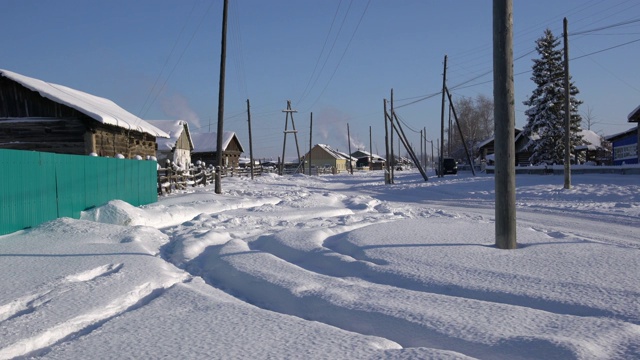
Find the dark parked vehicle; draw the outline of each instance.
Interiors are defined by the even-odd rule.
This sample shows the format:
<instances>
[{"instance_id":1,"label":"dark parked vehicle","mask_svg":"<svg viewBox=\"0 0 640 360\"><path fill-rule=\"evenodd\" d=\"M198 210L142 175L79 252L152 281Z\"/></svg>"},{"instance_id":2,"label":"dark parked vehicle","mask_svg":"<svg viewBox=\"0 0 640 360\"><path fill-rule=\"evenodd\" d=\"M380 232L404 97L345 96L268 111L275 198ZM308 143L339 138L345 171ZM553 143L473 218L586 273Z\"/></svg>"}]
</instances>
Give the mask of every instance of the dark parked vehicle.
<instances>
[{"instance_id":1,"label":"dark parked vehicle","mask_svg":"<svg viewBox=\"0 0 640 360\"><path fill-rule=\"evenodd\" d=\"M457 166L457 162L452 158L443 158L443 165L442 163L443 171L443 175L450 174L457 174L458 167ZM438 169L436 169L436 174L438 175L439 173Z\"/></svg>"}]
</instances>

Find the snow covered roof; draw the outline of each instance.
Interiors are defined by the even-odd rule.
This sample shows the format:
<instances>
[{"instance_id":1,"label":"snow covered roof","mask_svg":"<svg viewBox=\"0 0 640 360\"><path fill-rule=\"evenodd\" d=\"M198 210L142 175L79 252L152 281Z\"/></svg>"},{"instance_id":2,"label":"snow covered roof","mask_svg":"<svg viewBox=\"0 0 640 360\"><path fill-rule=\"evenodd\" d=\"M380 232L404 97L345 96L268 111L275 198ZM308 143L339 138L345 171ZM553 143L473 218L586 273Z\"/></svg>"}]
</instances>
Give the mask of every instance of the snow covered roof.
<instances>
[{"instance_id":1,"label":"snow covered roof","mask_svg":"<svg viewBox=\"0 0 640 360\"><path fill-rule=\"evenodd\" d=\"M217 152L217 133L213 132L211 133L192 133L191 136L194 146L194 152ZM230 143L235 136L237 140L236 132L228 131L223 132L223 151L226 150ZM238 139L238 143L240 146L240 151L244 152L243 148Z\"/></svg>"},{"instance_id":2,"label":"snow covered roof","mask_svg":"<svg viewBox=\"0 0 640 360\"><path fill-rule=\"evenodd\" d=\"M579 150L581 149L596 150L602 147L601 141L602 137L593 131L589 130L580 130L579 134L586 143L586 144L582 146L578 146L575 148Z\"/></svg>"},{"instance_id":3,"label":"snow covered roof","mask_svg":"<svg viewBox=\"0 0 640 360\"><path fill-rule=\"evenodd\" d=\"M640 106L637 106L628 116L628 122L638 122L640 119Z\"/></svg>"},{"instance_id":4,"label":"snow covered roof","mask_svg":"<svg viewBox=\"0 0 640 360\"><path fill-rule=\"evenodd\" d=\"M383 159L384 161L384 158L379 155L370 153L370 152L363 150L357 150L356 152L352 153L352 156L357 156L354 154L358 153L362 153L362 154L367 157L371 157L375 159Z\"/></svg>"},{"instance_id":5,"label":"snow covered roof","mask_svg":"<svg viewBox=\"0 0 640 360\"><path fill-rule=\"evenodd\" d=\"M111 125L130 130L133 130L149 134L156 137L169 138L169 134L164 131L159 129L125 110L110 100L64 86L46 82L6 70L0 69L0 75L12 80L33 91L37 92L42 96L53 101L70 107L84 114L101 123Z\"/></svg>"},{"instance_id":6,"label":"snow covered roof","mask_svg":"<svg viewBox=\"0 0 640 360\"><path fill-rule=\"evenodd\" d=\"M335 158L338 159L348 159L351 157L347 154L333 149L331 147L325 144L317 144L317 146L322 148L323 149L329 154Z\"/></svg>"},{"instance_id":7,"label":"snow covered roof","mask_svg":"<svg viewBox=\"0 0 640 360\"><path fill-rule=\"evenodd\" d=\"M169 138L157 139L158 149L160 150L169 149L173 149L176 145L176 143L182 134L185 130L187 137L192 148L195 147L188 128L188 123L183 120L148 120L149 123L154 126L169 134Z\"/></svg>"}]
</instances>

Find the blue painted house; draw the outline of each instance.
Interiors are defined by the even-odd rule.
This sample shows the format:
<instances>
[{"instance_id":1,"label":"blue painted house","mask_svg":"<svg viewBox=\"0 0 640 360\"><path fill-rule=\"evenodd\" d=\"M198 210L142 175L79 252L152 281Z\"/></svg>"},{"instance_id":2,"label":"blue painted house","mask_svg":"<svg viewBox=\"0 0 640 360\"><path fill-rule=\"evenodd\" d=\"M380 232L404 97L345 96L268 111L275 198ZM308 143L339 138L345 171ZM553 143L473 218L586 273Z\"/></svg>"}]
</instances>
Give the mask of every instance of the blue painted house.
<instances>
[{"instance_id":1,"label":"blue painted house","mask_svg":"<svg viewBox=\"0 0 640 360\"><path fill-rule=\"evenodd\" d=\"M640 105L628 115L628 122L639 124L626 131L605 137L607 140L612 143L613 157L613 165L632 164L638 164L638 155L640 152L640 145L638 140L640 137Z\"/></svg>"}]
</instances>

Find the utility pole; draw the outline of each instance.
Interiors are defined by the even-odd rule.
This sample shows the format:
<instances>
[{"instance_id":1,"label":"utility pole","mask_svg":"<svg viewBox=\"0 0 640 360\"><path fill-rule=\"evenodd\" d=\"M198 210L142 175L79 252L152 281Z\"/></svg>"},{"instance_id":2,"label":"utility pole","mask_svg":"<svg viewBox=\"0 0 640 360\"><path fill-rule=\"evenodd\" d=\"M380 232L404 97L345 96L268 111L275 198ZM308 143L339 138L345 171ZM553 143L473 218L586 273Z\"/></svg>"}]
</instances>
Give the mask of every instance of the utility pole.
<instances>
[{"instance_id":1,"label":"utility pole","mask_svg":"<svg viewBox=\"0 0 640 360\"><path fill-rule=\"evenodd\" d=\"M571 127L570 98L569 65L568 25L568 22L566 16L563 20L563 24L564 56L564 93L565 97L564 101L565 119L564 123L565 127L565 135L564 139L565 149L564 172L564 189L571 189L571 167L570 163L571 157L571 151L570 147L571 143Z\"/></svg>"},{"instance_id":2,"label":"utility pole","mask_svg":"<svg viewBox=\"0 0 640 360\"><path fill-rule=\"evenodd\" d=\"M348 142L349 161L350 173L352 176L353 174L353 163L351 153L351 144L350 135L349 124L347 123Z\"/></svg>"},{"instance_id":3,"label":"utility pole","mask_svg":"<svg viewBox=\"0 0 640 360\"><path fill-rule=\"evenodd\" d=\"M447 155L451 157L451 145L453 137L452 128L452 113L453 103L451 102L451 98L449 94L449 101L448 128L448 134L447 139L448 137L447 146Z\"/></svg>"},{"instance_id":4,"label":"utility pole","mask_svg":"<svg viewBox=\"0 0 640 360\"><path fill-rule=\"evenodd\" d=\"M390 184L389 157L390 153L389 152L389 139L388 132L387 115L388 117L387 110L387 100L383 98L384 110L384 114L385 136L385 154L386 158L385 165L385 184Z\"/></svg>"},{"instance_id":5,"label":"utility pole","mask_svg":"<svg viewBox=\"0 0 640 360\"><path fill-rule=\"evenodd\" d=\"M431 156L432 170L434 166L434 155L433 140L430 141L431 145Z\"/></svg>"},{"instance_id":6,"label":"utility pole","mask_svg":"<svg viewBox=\"0 0 640 360\"><path fill-rule=\"evenodd\" d=\"M423 165L424 167L424 139L423 134L424 136L422 129L420 131L420 161Z\"/></svg>"},{"instance_id":7,"label":"utility pole","mask_svg":"<svg viewBox=\"0 0 640 360\"><path fill-rule=\"evenodd\" d=\"M217 163L217 167L215 175L215 185L214 190L216 194L222 194L221 181L221 171L223 164L223 134L224 128L223 124L224 110L225 71L226 67L226 48L227 26L228 0L224 0L223 7L223 14L221 42L221 52L220 71L219 88L218 111L217 138L216 151Z\"/></svg>"},{"instance_id":8,"label":"utility pole","mask_svg":"<svg viewBox=\"0 0 640 360\"><path fill-rule=\"evenodd\" d=\"M297 130L295 129L295 125L293 117L293 113L297 113L297 110L292 110L291 105L291 101L287 99L287 109L281 111L286 114L285 119L284 139L283 144L282 161L280 164L280 175L283 175L284 171L285 154L286 144L286 138L288 133L293 133L296 145L298 160L299 161L301 160L300 155L297 136ZM288 130L288 122L290 116L291 118L292 130ZM304 165L302 169L304 171Z\"/></svg>"},{"instance_id":9,"label":"utility pole","mask_svg":"<svg viewBox=\"0 0 640 360\"><path fill-rule=\"evenodd\" d=\"M472 160L462 131L455 111L455 107L453 105L452 98L450 93L446 87L445 89L449 100L449 104L450 114L452 110L454 112L453 113L459 134L460 134L460 138L466 153L468 162L471 166L471 169L474 177L476 175Z\"/></svg>"},{"instance_id":10,"label":"utility pole","mask_svg":"<svg viewBox=\"0 0 640 360\"><path fill-rule=\"evenodd\" d=\"M394 169L396 161L394 153L393 145L394 129L393 122L394 104L393 89L391 89L390 106L390 147L391 155L390 153L392 160L391 159L390 176L390 183L394 184Z\"/></svg>"},{"instance_id":11,"label":"utility pole","mask_svg":"<svg viewBox=\"0 0 640 360\"><path fill-rule=\"evenodd\" d=\"M313 118L313 114L311 111L310 116L310 127L309 146L309 154L308 158L309 170L309 176L311 176L311 171L312 167L311 164L311 160L312 140L312 136Z\"/></svg>"},{"instance_id":12,"label":"utility pole","mask_svg":"<svg viewBox=\"0 0 640 360\"><path fill-rule=\"evenodd\" d=\"M370 152L369 161L369 170L372 170L373 155L372 150L372 129L370 125L369 127L369 135L370 149L369 154Z\"/></svg>"},{"instance_id":13,"label":"utility pole","mask_svg":"<svg viewBox=\"0 0 640 360\"><path fill-rule=\"evenodd\" d=\"M494 118L495 146L495 236L496 246L501 249L513 249L517 248L516 233L515 180L515 146L514 139L515 119L514 96L513 53L513 7L512 0L493 0L493 55L494 99L495 103Z\"/></svg>"},{"instance_id":14,"label":"utility pole","mask_svg":"<svg viewBox=\"0 0 640 360\"><path fill-rule=\"evenodd\" d=\"M254 162L253 153L252 138L251 121L250 106L250 102L248 98L247 100L247 106L248 122L249 138L250 158L250 164L251 178L253 181L254 177Z\"/></svg>"},{"instance_id":15,"label":"utility pole","mask_svg":"<svg viewBox=\"0 0 640 360\"><path fill-rule=\"evenodd\" d=\"M445 113L444 115L445 107L445 91L446 83L447 61L447 55L445 55L444 60L443 82L442 87L442 91L441 114L441 134L440 138L438 170L438 177L443 177L443 159L442 159L444 152L444 121Z\"/></svg>"}]
</instances>

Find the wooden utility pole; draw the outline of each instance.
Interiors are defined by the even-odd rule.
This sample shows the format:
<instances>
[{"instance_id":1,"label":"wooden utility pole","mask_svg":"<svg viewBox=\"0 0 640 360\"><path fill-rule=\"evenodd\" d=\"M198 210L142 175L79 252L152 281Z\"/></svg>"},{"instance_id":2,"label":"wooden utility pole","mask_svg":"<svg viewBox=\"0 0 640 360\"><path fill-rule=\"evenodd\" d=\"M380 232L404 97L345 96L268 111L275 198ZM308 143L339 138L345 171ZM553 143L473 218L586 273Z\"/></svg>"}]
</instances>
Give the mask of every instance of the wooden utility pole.
<instances>
[{"instance_id":1,"label":"wooden utility pole","mask_svg":"<svg viewBox=\"0 0 640 360\"><path fill-rule=\"evenodd\" d=\"M453 104L451 101L450 95L449 97L449 101L448 124L447 139L448 137L447 144L447 155L451 157L451 145L453 137L452 128L452 110ZM448 88L447 91L448 93Z\"/></svg>"},{"instance_id":2,"label":"wooden utility pole","mask_svg":"<svg viewBox=\"0 0 640 360\"><path fill-rule=\"evenodd\" d=\"M570 163L571 157L571 125L570 98L569 65L568 27L568 22L566 16L563 20L563 24L564 56L564 93L565 97L564 102L565 118L564 122L565 128L565 134L564 141L565 149L564 172L564 189L571 189L571 167Z\"/></svg>"},{"instance_id":3,"label":"wooden utility pole","mask_svg":"<svg viewBox=\"0 0 640 360\"><path fill-rule=\"evenodd\" d=\"M309 146L309 153L308 157L309 171L309 176L313 175L311 173L312 166L311 165L311 158L312 142L312 138L313 118L313 114L311 111L310 116L310 127Z\"/></svg>"},{"instance_id":4,"label":"wooden utility pole","mask_svg":"<svg viewBox=\"0 0 640 360\"><path fill-rule=\"evenodd\" d=\"M393 117L396 118L396 122L392 124L395 128L397 125L397 131L400 142L404 145L408 155L409 155L423 177L425 181L429 181L426 173L420 164L419 161L412 148L409 144L400 122L395 113L393 113ZM400 154L400 147L398 151Z\"/></svg>"},{"instance_id":5,"label":"wooden utility pole","mask_svg":"<svg viewBox=\"0 0 640 360\"><path fill-rule=\"evenodd\" d=\"M393 145L394 129L393 122L393 118L392 114L394 113L394 104L393 89L391 89L390 106L390 146L391 156L390 179L390 183L394 184L394 170L396 161L394 153Z\"/></svg>"},{"instance_id":6,"label":"wooden utility pole","mask_svg":"<svg viewBox=\"0 0 640 360\"><path fill-rule=\"evenodd\" d=\"M438 177L444 177L443 170L443 166L444 146L444 136L445 100L446 75L447 69L447 55L445 55L444 60L443 80L442 89L441 115L441 131L439 151L438 173Z\"/></svg>"},{"instance_id":7,"label":"wooden utility pole","mask_svg":"<svg viewBox=\"0 0 640 360\"><path fill-rule=\"evenodd\" d=\"M387 115L388 117L387 110L387 100L383 98L384 108L384 115L385 137L385 155L386 159L385 164L385 184L390 184L390 179L389 158L390 155L389 150L389 139L388 132Z\"/></svg>"},{"instance_id":8,"label":"wooden utility pole","mask_svg":"<svg viewBox=\"0 0 640 360\"><path fill-rule=\"evenodd\" d=\"M214 190L216 194L222 194L221 179L221 171L223 164L223 136L224 128L223 124L224 110L225 71L226 67L226 48L227 26L228 0L224 0L223 7L222 36L221 34L221 52L220 71L219 88L218 111L217 138L216 151L217 163L217 167L215 175L215 183Z\"/></svg>"},{"instance_id":9,"label":"wooden utility pole","mask_svg":"<svg viewBox=\"0 0 640 360\"><path fill-rule=\"evenodd\" d=\"M372 170L373 155L372 150L372 129L370 125L369 127L369 135L370 149L369 154L370 152L369 161L369 170Z\"/></svg>"},{"instance_id":10,"label":"wooden utility pole","mask_svg":"<svg viewBox=\"0 0 640 360\"><path fill-rule=\"evenodd\" d=\"M254 177L254 160L253 153L252 138L251 121L250 106L250 102L248 98L247 100L247 105L248 123L249 137L250 159L250 164L251 178L253 181Z\"/></svg>"},{"instance_id":11,"label":"wooden utility pole","mask_svg":"<svg viewBox=\"0 0 640 360\"><path fill-rule=\"evenodd\" d=\"M451 94L449 93L448 88L445 88L449 100L449 104L450 114L452 110L454 116L457 128L460 135L460 138L462 143L464 147L467 158L468 163L470 164L473 176L476 176L475 171L469 151L462 131L455 111L455 107L453 105Z\"/></svg>"},{"instance_id":12,"label":"wooden utility pole","mask_svg":"<svg viewBox=\"0 0 640 360\"><path fill-rule=\"evenodd\" d=\"M513 53L513 21L512 17L513 7L512 0L493 0L493 54L494 98L495 105L494 116L495 150L495 234L496 246L501 249L513 249L517 248L516 233L515 180L515 146L514 139L515 119L514 96Z\"/></svg>"},{"instance_id":13,"label":"wooden utility pole","mask_svg":"<svg viewBox=\"0 0 640 360\"><path fill-rule=\"evenodd\" d=\"M347 123L348 142L348 147L350 174L353 175L353 163L351 153L351 140L350 135L349 124Z\"/></svg>"},{"instance_id":14,"label":"wooden utility pole","mask_svg":"<svg viewBox=\"0 0 640 360\"><path fill-rule=\"evenodd\" d=\"M287 99L287 109L281 111L286 114L285 119L284 139L283 144L282 161L280 164L280 175L283 175L284 171L285 154L286 144L286 138L288 133L293 133L295 141L298 161L301 161L300 153L298 144L297 133L293 117L293 113L298 111L291 108L291 101ZM290 116L291 118L292 130L288 130L288 122ZM304 173L304 164L301 171Z\"/></svg>"},{"instance_id":15,"label":"wooden utility pole","mask_svg":"<svg viewBox=\"0 0 640 360\"><path fill-rule=\"evenodd\" d=\"M422 129L420 131L420 161L423 165L424 166L424 145L424 135Z\"/></svg>"}]
</instances>

